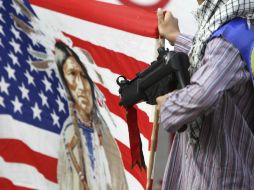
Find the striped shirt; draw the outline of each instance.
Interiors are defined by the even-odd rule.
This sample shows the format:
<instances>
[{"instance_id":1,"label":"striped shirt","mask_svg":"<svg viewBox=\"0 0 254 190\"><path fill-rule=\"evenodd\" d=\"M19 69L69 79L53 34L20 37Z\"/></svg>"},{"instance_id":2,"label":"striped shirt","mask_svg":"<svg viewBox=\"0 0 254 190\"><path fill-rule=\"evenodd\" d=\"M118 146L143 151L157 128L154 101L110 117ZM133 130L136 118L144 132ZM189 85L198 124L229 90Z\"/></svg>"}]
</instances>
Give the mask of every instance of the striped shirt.
<instances>
[{"instance_id":1,"label":"striped shirt","mask_svg":"<svg viewBox=\"0 0 254 190\"><path fill-rule=\"evenodd\" d=\"M165 171L162 189L167 190L205 190L209 189L214 190L227 190L254 189L254 89L250 79L250 75L247 71L238 51L233 45L220 38L215 38L208 43L206 49L205 54L202 60L202 65L194 74L191 78L191 84L183 89L169 93L166 102L161 107L160 114L160 125L168 131L173 133L183 125L192 121L199 116L204 116L204 121L201 128L198 145L194 145L190 144L188 130L181 133L176 133L170 153ZM181 35L176 39L175 50L187 53L190 49L192 44L192 40L189 36Z\"/></svg>"}]
</instances>

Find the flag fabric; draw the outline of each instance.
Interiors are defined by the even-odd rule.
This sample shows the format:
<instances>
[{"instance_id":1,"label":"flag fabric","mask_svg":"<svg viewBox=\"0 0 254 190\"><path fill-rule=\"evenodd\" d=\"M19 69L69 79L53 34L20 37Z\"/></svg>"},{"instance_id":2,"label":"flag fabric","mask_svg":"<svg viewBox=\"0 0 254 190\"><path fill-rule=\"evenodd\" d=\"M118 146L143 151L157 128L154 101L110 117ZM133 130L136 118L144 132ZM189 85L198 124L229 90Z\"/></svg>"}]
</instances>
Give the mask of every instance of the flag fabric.
<instances>
[{"instance_id":1,"label":"flag fabric","mask_svg":"<svg viewBox=\"0 0 254 190\"><path fill-rule=\"evenodd\" d=\"M57 165L59 142L59 137L63 124L69 115L65 90L59 79L58 74L54 68L46 71L41 71L33 67L31 63L50 58L45 56L53 53L49 47L53 36L67 42L82 56L82 49L89 51L96 63L87 68L88 72L105 98L105 102L108 109L102 109L102 114L108 115L115 124L111 126L110 130L116 141L122 156L129 189L144 189L146 184L146 171L137 167L131 168L131 157L125 111L122 107L117 106L120 101L116 79L119 75L123 75L130 79L134 78L136 73L146 68L156 57L157 39L158 35L157 28L157 20L155 12L149 12L144 10L89 0L30 0L31 5L27 0L9 0L0 2L0 62L2 66L0 72L0 189L58 189L57 174ZM139 129L146 163L148 163L150 141L153 118L153 107L140 102L137 107ZM44 36L40 40L38 36ZM34 24L34 19L38 25Z\"/></svg>"},{"instance_id":2,"label":"flag fabric","mask_svg":"<svg viewBox=\"0 0 254 190\"><path fill-rule=\"evenodd\" d=\"M19 5L16 1L0 1L0 62L1 66L0 73L0 167L0 189L57 189L56 169L57 163L57 150L59 142L59 134L64 121L68 115L66 98L64 96L63 89L54 71L50 72L40 72L33 68L29 63L37 60L29 52L33 50L40 52L45 52L45 48L24 33L19 30L13 19L20 19L29 26L28 18L23 14Z\"/></svg>"}]
</instances>

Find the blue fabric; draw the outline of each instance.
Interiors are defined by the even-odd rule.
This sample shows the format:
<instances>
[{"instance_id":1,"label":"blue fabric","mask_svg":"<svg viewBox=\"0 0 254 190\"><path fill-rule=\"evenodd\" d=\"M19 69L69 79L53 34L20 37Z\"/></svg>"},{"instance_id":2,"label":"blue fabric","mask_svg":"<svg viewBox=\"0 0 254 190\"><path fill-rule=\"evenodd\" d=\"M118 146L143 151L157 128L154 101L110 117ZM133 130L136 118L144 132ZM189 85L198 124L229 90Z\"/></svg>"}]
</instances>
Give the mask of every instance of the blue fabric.
<instances>
[{"instance_id":1,"label":"blue fabric","mask_svg":"<svg viewBox=\"0 0 254 190\"><path fill-rule=\"evenodd\" d=\"M243 59L246 63L247 67L249 71L252 75L252 81L254 86L254 34L254 28L253 24L249 30L247 23L247 20L242 18L236 18L222 26L212 34L210 40L216 37L222 37L227 41L233 44L239 51Z\"/></svg>"},{"instance_id":2,"label":"blue fabric","mask_svg":"<svg viewBox=\"0 0 254 190\"><path fill-rule=\"evenodd\" d=\"M94 170L95 166L95 161L94 152L93 148L94 149L92 134L94 133L94 129L89 127L88 127L80 121L78 121L78 125L82 130L84 136L85 136L87 148L88 148L88 154L90 155L88 155L92 165L92 169Z\"/></svg>"}]
</instances>

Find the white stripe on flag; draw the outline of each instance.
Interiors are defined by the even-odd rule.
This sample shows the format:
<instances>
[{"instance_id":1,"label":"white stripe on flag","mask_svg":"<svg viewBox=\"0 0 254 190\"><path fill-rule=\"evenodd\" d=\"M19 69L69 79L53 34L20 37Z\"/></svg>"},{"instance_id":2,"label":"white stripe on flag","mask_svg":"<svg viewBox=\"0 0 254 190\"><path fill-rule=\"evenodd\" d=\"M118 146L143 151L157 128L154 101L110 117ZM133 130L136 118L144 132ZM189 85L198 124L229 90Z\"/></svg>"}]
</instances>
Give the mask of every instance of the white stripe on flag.
<instances>
[{"instance_id":1,"label":"white stripe on flag","mask_svg":"<svg viewBox=\"0 0 254 190\"><path fill-rule=\"evenodd\" d=\"M57 184L50 181L44 178L44 176L39 173L35 168L29 165L25 164L9 163L4 161L2 157L0 155L0 177L3 177L8 179L11 180L14 185L20 186L24 186L28 188L43 190L56 190L59 188Z\"/></svg>"},{"instance_id":2,"label":"white stripe on flag","mask_svg":"<svg viewBox=\"0 0 254 190\"><path fill-rule=\"evenodd\" d=\"M20 140L24 142L26 144L33 150L40 153L47 155L51 157L58 158L58 153L59 152L55 151L59 149L59 142L60 138L59 135L53 133L25 123L18 121L14 119L8 115L0 115L0 138L4 138L7 139L7 138Z\"/></svg>"},{"instance_id":3,"label":"white stripe on flag","mask_svg":"<svg viewBox=\"0 0 254 190\"><path fill-rule=\"evenodd\" d=\"M100 109L102 115L105 121L108 125L112 135L115 138L129 148L130 148L129 141L129 135L127 123L121 118L118 116L112 113L111 114L112 118L117 126L115 126L112 122L111 118L108 117L108 114L105 109ZM148 149L149 147L149 142L147 138L145 138L141 133L140 135L142 143L142 148L144 155L145 158L145 162L148 163L149 156L150 152Z\"/></svg>"},{"instance_id":4,"label":"white stripe on flag","mask_svg":"<svg viewBox=\"0 0 254 190\"><path fill-rule=\"evenodd\" d=\"M112 118L109 117L109 115L105 109L99 109L101 114L103 118L107 124L113 137L115 138L129 148L130 148L129 141L129 135L127 123L121 118L113 113L112 112L110 113ZM113 118L114 124L112 121Z\"/></svg>"},{"instance_id":5,"label":"white stripe on flag","mask_svg":"<svg viewBox=\"0 0 254 190\"><path fill-rule=\"evenodd\" d=\"M144 189L140 183L136 180L136 178L127 171L125 170L126 177L129 187L130 190L144 190Z\"/></svg>"},{"instance_id":6,"label":"white stripe on flag","mask_svg":"<svg viewBox=\"0 0 254 190\"><path fill-rule=\"evenodd\" d=\"M126 55L133 57L138 60L144 62L149 63L154 60L157 44L156 39L138 35L134 34L121 30L101 25L83 20L74 17L59 13L33 5L33 7L41 22L47 23L50 27L54 26L57 28L61 28L62 31L77 37L83 40L88 41L96 45L104 47L112 50L118 52L120 52ZM114 44L112 42L112 35L116 39ZM150 46L152 48L146 48Z\"/></svg>"}]
</instances>

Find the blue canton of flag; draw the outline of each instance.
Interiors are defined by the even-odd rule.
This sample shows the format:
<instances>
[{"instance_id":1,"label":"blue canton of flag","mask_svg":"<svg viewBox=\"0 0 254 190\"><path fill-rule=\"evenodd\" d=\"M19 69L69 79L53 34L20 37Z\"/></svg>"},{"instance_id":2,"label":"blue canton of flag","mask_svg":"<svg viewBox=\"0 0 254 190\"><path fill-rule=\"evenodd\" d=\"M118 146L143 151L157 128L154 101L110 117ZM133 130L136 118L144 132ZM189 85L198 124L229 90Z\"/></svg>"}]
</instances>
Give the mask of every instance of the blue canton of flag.
<instances>
[{"instance_id":1,"label":"blue canton of flag","mask_svg":"<svg viewBox=\"0 0 254 190\"><path fill-rule=\"evenodd\" d=\"M14 1L6 0L8 1L0 1L0 53L1 51L0 62L1 66L0 71L0 113L10 115L15 119L46 130L59 134L64 122L69 114L64 90L60 82L57 77L55 70L41 71L36 70L31 64L32 61L41 61L29 53L33 51L45 53L45 49L42 45L35 41L25 32L18 28L13 18L15 16L32 28L29 20L22 11L18 4L18 0Z\"/></svg>"}]
</instances>

